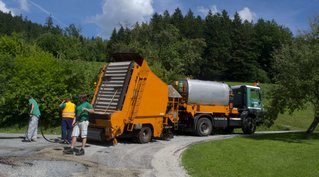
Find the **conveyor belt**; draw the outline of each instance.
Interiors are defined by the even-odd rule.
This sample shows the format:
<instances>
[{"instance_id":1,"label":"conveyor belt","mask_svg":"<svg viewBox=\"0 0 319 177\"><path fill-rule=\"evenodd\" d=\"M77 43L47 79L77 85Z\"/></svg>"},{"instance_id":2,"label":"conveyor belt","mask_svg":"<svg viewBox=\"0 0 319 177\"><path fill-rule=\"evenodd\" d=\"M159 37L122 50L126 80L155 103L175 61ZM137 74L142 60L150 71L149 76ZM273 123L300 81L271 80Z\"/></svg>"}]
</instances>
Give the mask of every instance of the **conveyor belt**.
<instances>
[{"instance_id":1,"label":"conveyor belt","mask_svg":"<svg viewBox=\"0 0 319 177\"><path fill-rule=\"evenodd\" d=\"M116 110L121 110L127 89L128 83L130 79L133 65L134 65L134 62L130 61L125 61L127 62L113 62L108 64L104 73L102 80L94 105L94 109L96 113L104 113L108 112L108 113L112 112Z\"/></svg>"}]
</instances>

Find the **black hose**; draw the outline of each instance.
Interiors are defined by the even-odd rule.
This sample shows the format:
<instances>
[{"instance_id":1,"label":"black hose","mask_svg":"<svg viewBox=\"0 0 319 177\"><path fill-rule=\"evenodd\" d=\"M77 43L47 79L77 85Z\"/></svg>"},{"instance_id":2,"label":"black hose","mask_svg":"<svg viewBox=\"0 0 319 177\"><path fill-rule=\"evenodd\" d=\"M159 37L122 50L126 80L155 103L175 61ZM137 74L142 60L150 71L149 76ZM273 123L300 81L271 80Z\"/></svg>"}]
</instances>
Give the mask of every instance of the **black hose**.
<instances>
[{"instance_id":1,"label":"black hose","mask_svg":"<svg viewBox=\"0 0 319 177\"><path fill-rule=\"evenodd\" d=\"M43 126L41 126L40 122L41 122L43 121L40 121L40 117L39 119L39 124L40 124L39 128L40 126L40 131L43 138L47 141L51 143L58 143L60 142L55 140L51 140L47 138L46 138L43 132Z\"/></svg>"}]
</instances>

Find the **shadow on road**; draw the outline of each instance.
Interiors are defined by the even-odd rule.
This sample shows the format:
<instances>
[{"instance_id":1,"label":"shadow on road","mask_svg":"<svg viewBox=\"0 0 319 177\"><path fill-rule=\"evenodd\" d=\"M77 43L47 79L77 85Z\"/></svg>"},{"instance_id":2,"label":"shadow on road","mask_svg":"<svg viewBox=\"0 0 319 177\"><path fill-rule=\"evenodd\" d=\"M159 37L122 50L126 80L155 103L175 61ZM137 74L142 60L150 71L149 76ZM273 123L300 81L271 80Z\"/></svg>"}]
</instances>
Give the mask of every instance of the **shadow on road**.
<instances>
[{"instance_id":1,"label":"shadow on road","mask_svg":"<svg viewBox=\"0 0 319 177\"><path fill-rule=\"evenodd\" d=\"M23 139L26 137L22 136L6 136L8 137L1 136L0 139Z\"/></svg>"},{"instance_id":2,"label":"shadow on road","mask_svg":"<svg viewBox=\"0 0 319 177\"><path fill-rule=\"evenodd\" d=\"M141 144L137 142L136 138L129 136L121 136L116 138L118 144ZM100 141L92 140L88 140L88 143L93 145L109 147L109 146L113 146L114 145L112 140L108 141ZM154 138L150 141L153 142L160 141L160 139L154 139ZM78 138L78 142L81 142L80 138L79 140Z\"/></svg>"},{"instance_id":3,"label":"shadow on road","mask_svg":"<svg viewBox=\"0 0 319 177\"><path fill-rule=\"evenodd\" d=\"M306 143L304 144L310 143L310 140L319 140L319 133L313 133L313 134L310 138L306 138L305 136L305 132L291 132L287 133L280 133L262 134L256 134L248 136L244 136L244 138L246 138L256 140L267 140L280 141L290 143Z\"/></svg>"}]
</instances>

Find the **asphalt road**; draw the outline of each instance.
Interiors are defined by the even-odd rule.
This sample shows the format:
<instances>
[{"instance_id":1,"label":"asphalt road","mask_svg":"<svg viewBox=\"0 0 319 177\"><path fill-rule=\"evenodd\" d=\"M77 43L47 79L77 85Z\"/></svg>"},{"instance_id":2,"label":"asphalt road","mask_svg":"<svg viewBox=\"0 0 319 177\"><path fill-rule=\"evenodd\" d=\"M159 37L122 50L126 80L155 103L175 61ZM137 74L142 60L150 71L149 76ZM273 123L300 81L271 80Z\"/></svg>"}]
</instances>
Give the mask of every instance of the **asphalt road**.
<instances>
[{"instance_id":1,"label":"asphalt road","mask_svg":"<svg viewBox=\"0 0 319 177\"><path fill-rule=\"evenodd\" d=\"M191 144L213 140L219 140L243 135L239 134L223 135L215 135L206 137L184 136L176 136L172 139L168 141L156 140L146 144L137 144L124 139L119 141L116 146L91 142L85 150L85 156L63 155L63 149L68 146L57 143L50 143L46 141L41 137L35 142L26 143L21 141L23 134L8 134L0 133L0 177L5 176L36 176L57 177L80 176L108 176L129 177L133 176L152 177L181 177L188 176L185 170L181 167L180 160L181 153ZM57 136L51 135L47 137L52 139L57 138ZM78 142L78 148L82 145Z\"/></svg>"}]
</instances>

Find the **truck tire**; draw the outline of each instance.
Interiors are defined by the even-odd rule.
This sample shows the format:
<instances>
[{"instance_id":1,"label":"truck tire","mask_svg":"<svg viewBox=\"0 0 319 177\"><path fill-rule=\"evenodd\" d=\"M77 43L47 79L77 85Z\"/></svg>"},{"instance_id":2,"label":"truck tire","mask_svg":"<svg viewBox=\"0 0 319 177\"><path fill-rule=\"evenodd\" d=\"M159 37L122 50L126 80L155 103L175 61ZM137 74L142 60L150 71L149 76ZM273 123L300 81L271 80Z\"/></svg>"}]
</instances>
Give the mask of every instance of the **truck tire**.
<instances>
[{"instance_id":1,"label":"truck tire","mask_svg":"<svg viewBox=\"0 0 319 177\"><path fill-rule=\"evenodd\" d=\"M255 132L256 128L256 120L250 117L247 117L243 119L242 126L242 130L244 134L253 134Z\"/></svg>"},{"instance_id":2,"label":"truck tire","mask_svg":"<svg viewBox=\"0 0 319 177\"><path fill-rule=\"evenodd\" d=\"M137 136L137 141L142 144L150 142L152 138L153 133L151 128L149 126L145 126L141 128Z\"/></svg>"},{"instance_id":3,"label":"truck tire","mask_svg":"<svg viewBox=\"0 0 319 177\"><path fill-rule=\"evenodd\" d=\"M212 123L208 118L204 117L202 118L201 118L197 121L196 130L196 134L199 136L207 136L211 134L212 130Z\"/></svg>"}]
</instances>

